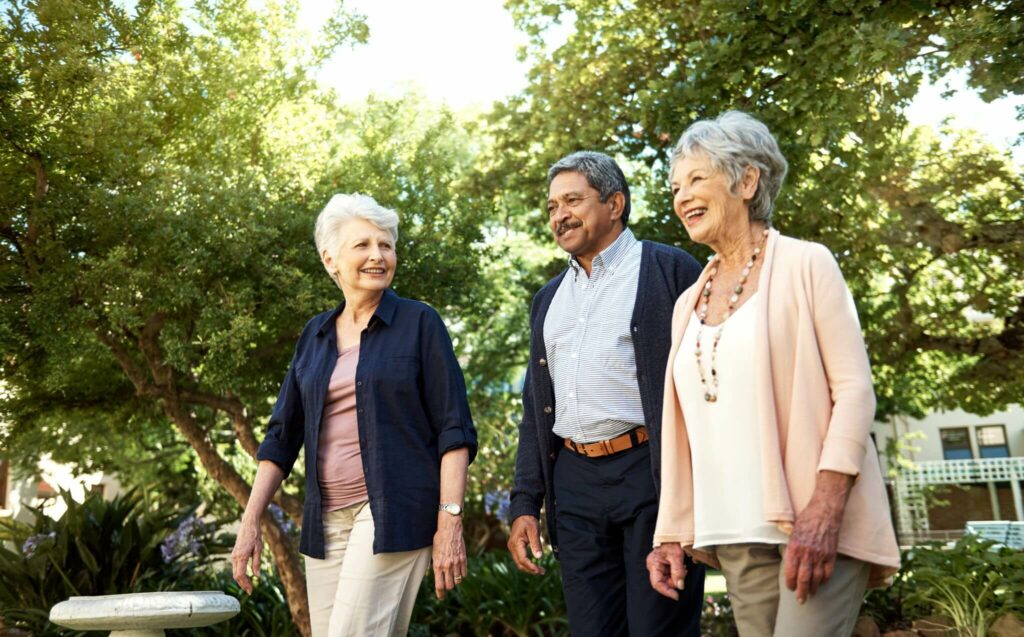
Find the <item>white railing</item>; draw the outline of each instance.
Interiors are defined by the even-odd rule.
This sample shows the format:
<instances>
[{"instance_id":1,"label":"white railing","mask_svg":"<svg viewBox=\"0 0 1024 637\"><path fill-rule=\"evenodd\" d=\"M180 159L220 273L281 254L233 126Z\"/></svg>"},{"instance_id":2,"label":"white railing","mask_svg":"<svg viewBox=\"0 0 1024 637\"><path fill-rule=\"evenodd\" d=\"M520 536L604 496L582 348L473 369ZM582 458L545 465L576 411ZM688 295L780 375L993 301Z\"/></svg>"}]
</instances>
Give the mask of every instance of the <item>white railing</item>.
<instances>
[{"instance_id":1,"label":"white railing","mask_svg":"<svg viewBox=\"0 0 1024 637\"><path fill-rule=\"evenodd\" d=\"M895 480L895 488L899 530L901 537L919 537L930 533L927 505L923 490L928 485L1008 482L1011 488L1017 520L1024 520L1024 504L1021 492L1021 482L1024 478L1024 457L930 461L919 462L914 469L904 469Z\"/></svg>"}]
</instances>

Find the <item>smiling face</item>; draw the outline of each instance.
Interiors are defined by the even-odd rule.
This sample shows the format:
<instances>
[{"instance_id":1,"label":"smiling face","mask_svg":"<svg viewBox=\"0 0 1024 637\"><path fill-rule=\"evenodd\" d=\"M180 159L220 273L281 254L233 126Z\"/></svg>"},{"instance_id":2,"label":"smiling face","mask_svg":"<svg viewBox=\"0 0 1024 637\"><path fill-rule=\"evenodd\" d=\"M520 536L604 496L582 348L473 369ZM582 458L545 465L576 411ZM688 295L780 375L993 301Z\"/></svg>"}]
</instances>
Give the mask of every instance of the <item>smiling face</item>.
<instances>
[{"instance_id":1,"label":"smiling face","mask_svg":"<svg viewBox=\"0 0 1024 637\"><path fill-rule=\"evenodd\" d=\"M671 187L673 195L673 208L693 241L713 247L740 231L745 231L749 223L749 209L746 201L753 197L757 183L757 170L749 168L734 191L727 175L715 170L710 160L706 155L698 153L683 157L673 164L671 174Z\"/></svg>"},{"instance_id":2,"label":"smiling face","mask_svg":"<svg viewBox=\"0 0 1024 637\"><path fill-rule=\"evenodd\" d=\"M328 255L326 249L321 256L327 271L332 272L346 296L359 292L382 291L390 286L394 276L397 260L394 243L390 233L361 218L353 218L343 222L338 231L341 239L337 244L337 251L335 255Z\"/></svg>"},{"instance_id":3,"label":"smiling face","mask_svg":"<svg viewBox=\"0 0 1024 637\"><path fill-rule=\"evenodd\" d=\"M559 246L573 256L589 261L612 243L621 232L623 227L620 221L625 201L623 193L615 193L605 202L600 202L600 193L589 184L585 176L579 172L567 171L555 176L550 185L547 206L549 217L549 226Z\"/></svg>"}]
</instances>

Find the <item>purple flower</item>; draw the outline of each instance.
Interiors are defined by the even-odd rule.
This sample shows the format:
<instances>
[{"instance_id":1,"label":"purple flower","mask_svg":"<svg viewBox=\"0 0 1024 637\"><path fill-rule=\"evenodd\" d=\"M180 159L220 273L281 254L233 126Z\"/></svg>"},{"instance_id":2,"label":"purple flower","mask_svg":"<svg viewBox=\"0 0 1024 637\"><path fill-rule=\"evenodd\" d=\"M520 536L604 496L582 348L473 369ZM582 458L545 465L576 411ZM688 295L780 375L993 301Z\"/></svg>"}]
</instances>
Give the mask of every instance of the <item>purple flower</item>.
<instances>
[{"instance_id":1,"label":"purple flower","mask_svg":"<svg viewBox=\"0 0 1024 637\"><path fill-rule=\"evenodd\" d=\"M165 538L160 547L162 557L165 563L169 563L182 556L189 555L200 557L203 553L203 544L202 539L212 531L213 525L204 522L193 514L183 520L175 530Z\"/></svg>"},{"instance_id":2,"label":"purple flower","mask_svg":"<svg viewBox=\"0 0 1024 637\"><path fill-rule=\"evenodd\" d=\"M510 509L510 493L507 491L499 491L495 492L489 492L484 495L484 504L485 512L489 514L494 515L500 520L507 521Z\"/></svg>"},{"instance_id":3,"label":"purple flower","mask_svg":"<svg viewBox=\"0 0 1024 637\"><path fill-rule=\"evenodd\" d=\"M269 508L271 514L276 523L280 526L285 533L292 536L298 529L294 523L276 503L270 503Z\"/></svg>"},{"instance_id":4,"label":"purple flower","mask_svg":"<svg viewBox=\"0 0 1024 637\"><path fill-rule=\"evenodd\" d=\"M26 539L22 546L21 551L25 558L29 558L33 557L35 553L43 542L56 538L56 532L52 531L44 534L43 533L34 535Z\"/></svg>"}]
</instances>

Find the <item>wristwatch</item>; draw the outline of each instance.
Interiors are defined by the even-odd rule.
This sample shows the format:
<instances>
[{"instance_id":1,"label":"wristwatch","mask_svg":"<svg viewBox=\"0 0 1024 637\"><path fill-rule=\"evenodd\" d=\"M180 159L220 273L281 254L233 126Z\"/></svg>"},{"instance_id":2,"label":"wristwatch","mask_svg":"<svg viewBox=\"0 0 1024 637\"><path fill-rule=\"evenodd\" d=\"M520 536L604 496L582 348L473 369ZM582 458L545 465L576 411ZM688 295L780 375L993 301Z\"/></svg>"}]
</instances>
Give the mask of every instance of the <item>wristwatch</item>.
<instances>
[{"instance_id":1,"label":"wristwatch","mask_svg":"<svg viewBox=\"0 0 1024 637\"><path fill-rule=\"evenodd\" d=\"M452 503L443 503L439 505L438 510L443 511L449 514L458 517L462 517L463 509L461 505Z\"/></svg>"}]
</instances>

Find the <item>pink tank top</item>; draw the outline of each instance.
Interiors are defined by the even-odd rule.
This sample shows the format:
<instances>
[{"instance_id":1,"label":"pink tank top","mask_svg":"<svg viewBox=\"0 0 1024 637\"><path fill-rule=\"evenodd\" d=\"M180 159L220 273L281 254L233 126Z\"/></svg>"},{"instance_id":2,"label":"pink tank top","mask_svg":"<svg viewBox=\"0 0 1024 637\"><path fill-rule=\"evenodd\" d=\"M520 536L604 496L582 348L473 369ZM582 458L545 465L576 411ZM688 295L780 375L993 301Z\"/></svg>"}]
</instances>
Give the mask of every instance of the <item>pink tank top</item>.
<instances>
[{"instance_id":1,"label":"pink tank top","mask_svg":"<svg viewBox=\"0 0 1024 637\"><path fill-rule=\"evenodd\" d=\"M357 424L355 382L357 364L359 359L359 345L340 351L331 377L323 411L318 442L318 474L323 511L333 511L368 499L362 463Z\"/></svg>"}]
</instances>

